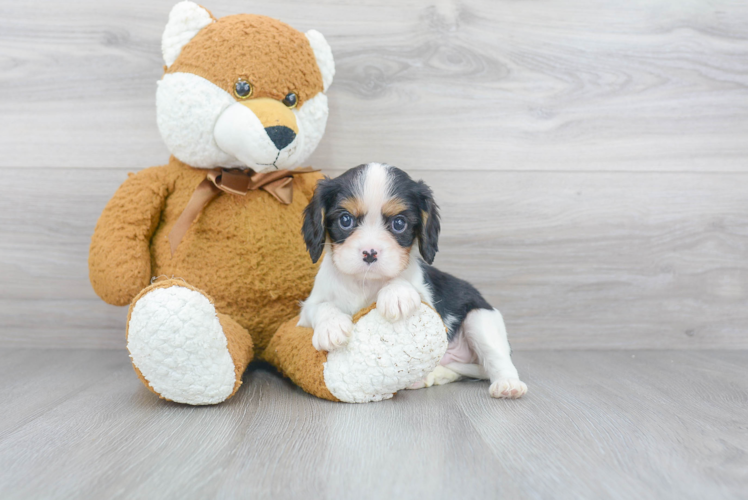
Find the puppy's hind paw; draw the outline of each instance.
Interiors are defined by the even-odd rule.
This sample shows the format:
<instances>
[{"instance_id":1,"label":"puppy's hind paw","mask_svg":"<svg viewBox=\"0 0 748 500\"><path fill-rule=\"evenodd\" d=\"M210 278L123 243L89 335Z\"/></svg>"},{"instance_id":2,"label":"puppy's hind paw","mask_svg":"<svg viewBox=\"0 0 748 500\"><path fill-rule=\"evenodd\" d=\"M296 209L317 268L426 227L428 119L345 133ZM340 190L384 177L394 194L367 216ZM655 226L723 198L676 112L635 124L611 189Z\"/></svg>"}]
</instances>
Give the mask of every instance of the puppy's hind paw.
<instances>
[{"instance_id":1,"label":"puppy's hind paw","mask_svg":"<svg viewBox=\"0 0 748 500\"><path fill-rule=\"evenodd\" d=\"M501 398L516 399L521 397L527 392L527 388L526 384L518 379L512 378L504 378L496 381L491 384L489 390L491 396L495 398Z\"/></svg>"},{"instance_id":2,"label":"puppy's hind paw","mask_svg":"<svg viewBox=\"0 0 748 500\"><path fill-rule=\"evenodd\" d=\"M406 389L419 389L429 387L436 385L444 385L458 380L462 378L461 375L439 364L435 369L421 380L417 381Z\"/></svg>"}]
</instances>

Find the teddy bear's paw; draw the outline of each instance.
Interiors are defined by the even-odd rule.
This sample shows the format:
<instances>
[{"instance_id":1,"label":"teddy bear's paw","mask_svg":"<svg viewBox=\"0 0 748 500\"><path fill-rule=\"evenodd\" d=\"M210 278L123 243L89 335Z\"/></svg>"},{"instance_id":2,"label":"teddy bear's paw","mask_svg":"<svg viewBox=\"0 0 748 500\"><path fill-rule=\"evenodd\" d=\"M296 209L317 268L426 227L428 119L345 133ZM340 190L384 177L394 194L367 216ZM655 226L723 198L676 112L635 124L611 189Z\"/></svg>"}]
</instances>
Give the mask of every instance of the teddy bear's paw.
<instances>
[{"instance_id":1,"label":"teddy bear's paw","mask_svg":"<svg viewBox=\"0 0 748 500\"><path fill-rule=\"evenodd\" d=\"M200 292L180 286L173 286L166 288L156 288L144 295L133 305L128 325L128 348L133 364L156 393L167 400L195 405L215 404L223 401L231 395L236 383L235 367L228 349L227 340L213 304Z\"/></svg>"},{"instance_id":2,"label":"teddy bear's paw","mask_svg":"<svg viewBox=\"0 0 748 500\"><path fill-rule=\"evenodd\" d=\"M353 323L350 317L340 312L336 312L332 314L325 315L314 330L312 341L313 346L319 351L331 351L346 344L353 329Z\"/></svg>"},{"instance_id":3,"label":"teddy bear's paw","mask_svg":"<svg viewBox=\"0 0 748 500\"><path fill-rule=\"evenodd\" d=\"M503 378L492 383L489 388L490 395L495 398L501 398L516 399L522 397L527 391L527 387L525 383L515 378Z\"/></svg>"},{"instance_id":4,"label":"teddy bear's paw","mask_svg":"<svg viewBox=\"0 0 748 500\"><path fill-rule=\"evenodd\" d=\"M377 295L377 309L382 316L392 322L412 316L419 308L421 304L421 298L416 289L409 283L403 280L396 280L382 288Z\"/></svg>"}]
</instances>

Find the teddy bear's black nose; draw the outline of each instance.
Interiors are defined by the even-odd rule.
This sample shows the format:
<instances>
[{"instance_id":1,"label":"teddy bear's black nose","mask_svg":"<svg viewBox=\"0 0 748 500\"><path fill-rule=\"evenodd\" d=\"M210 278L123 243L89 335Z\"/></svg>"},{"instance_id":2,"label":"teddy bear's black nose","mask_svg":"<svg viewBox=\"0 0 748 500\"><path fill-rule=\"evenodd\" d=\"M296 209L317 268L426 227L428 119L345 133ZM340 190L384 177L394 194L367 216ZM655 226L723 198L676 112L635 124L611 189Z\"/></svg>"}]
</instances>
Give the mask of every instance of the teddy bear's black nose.
<instances>
[{"instance_id":1,"label":"teddy bear's black nose","mask_svg":"<svg viewBox=\"0 0 748 500\"><path fill-rule=\"evenodd\" d=\"M290 144L296 138L296 133L291 129L285 126L272 126L265 128L265 131L278 150L281 150Z\"/></svg>"}]
</instances>

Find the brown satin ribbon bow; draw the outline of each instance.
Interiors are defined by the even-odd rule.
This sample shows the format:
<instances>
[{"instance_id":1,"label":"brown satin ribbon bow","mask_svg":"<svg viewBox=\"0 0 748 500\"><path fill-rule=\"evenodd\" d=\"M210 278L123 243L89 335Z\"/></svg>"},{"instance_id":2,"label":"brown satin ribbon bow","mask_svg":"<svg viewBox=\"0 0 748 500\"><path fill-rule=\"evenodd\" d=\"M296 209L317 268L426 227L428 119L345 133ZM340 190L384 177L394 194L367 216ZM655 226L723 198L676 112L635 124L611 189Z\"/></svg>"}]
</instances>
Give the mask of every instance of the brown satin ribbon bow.
<instances>
[{"instance_id":1,"label":"brown satin ribbon bow","mask_svg":"<svg viewBox=\"0 0 748 500\"><path fill-rule=\"evenodd\" d=\"M318 171L309 167L304 167L293 170L280 170L264 173L257 173L250 169L229 169L221 168L208 171L206 178L199 184L168 236L172 255L173 255L187 231L204 207L222 191L242 196L253 190L261 189L269 193L281 203L287 205L292 202L293 194L293 176Z\"/></svg>"}]
</instances>

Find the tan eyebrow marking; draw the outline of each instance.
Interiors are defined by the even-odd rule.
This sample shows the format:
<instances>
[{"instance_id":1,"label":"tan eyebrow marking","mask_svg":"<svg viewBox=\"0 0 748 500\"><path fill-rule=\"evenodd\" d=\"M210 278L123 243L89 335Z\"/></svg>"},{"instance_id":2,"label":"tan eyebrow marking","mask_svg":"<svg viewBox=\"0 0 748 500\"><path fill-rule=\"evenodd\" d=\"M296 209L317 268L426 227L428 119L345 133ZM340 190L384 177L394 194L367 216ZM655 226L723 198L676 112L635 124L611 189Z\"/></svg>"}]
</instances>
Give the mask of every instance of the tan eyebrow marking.
<instances>
[{"instance_id":1,"label":"tan eyebrow marking","mask_svg":"<svg viewBox=\"0 0 748 500\"><path fill-rule=\"evenodd\" d=\"M382 214L387 217L396 215L400 213L406 211L407 207L402 199L398 198L391 198L383 205L382 210Z\"/></svg>"},{"instance_id":2,"label":"tan eyebrow marking","mask_svg":"<svg viewBox=\"0 0 748 500\"><path fill-rule=\"evenodd\" d=\"M365 213L363 202L360 198L355 197L351 197L344 200L340 203L340 207L349 212L353 216L357 218L362 217Z\"/></svg>"}]
</instances>

